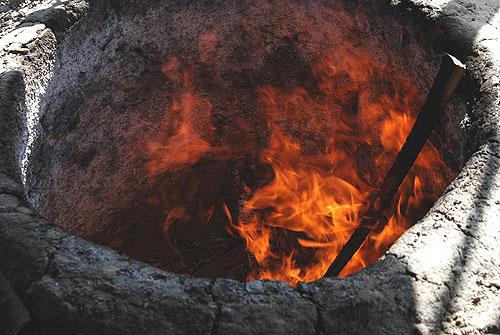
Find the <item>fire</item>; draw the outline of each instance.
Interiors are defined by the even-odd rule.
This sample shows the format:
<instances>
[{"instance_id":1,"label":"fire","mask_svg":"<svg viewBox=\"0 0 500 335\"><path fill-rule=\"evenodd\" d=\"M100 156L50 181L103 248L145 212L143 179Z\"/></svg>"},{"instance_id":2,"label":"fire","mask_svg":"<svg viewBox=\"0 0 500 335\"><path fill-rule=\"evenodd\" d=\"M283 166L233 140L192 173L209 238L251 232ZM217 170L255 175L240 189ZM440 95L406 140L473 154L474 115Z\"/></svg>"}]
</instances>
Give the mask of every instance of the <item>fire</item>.
<instances>
[{"instance_id":1,"label":"fire","mask_svg":"<svg viewBox=\"0 0 500 335\"><path fill-rule=\"evenodd\" d=\"M164 114L164 119L162 123L162 131L159 137L153 141L148 142L149 160L146 166L147 174L153 177L164 172L173 170L183 166L193 164L199 160L202 156L210 151L212 147L210 143L199 133L204 132L207 138L211 135L213 128L210 123L202 129L198 129L195 120L203 119L204 114L209 117L212 111L212 106L209 100L197 95L192 84L191 74L188 69L180 73L180 61L176 58L172 58L163 66L163 71L168 78L178 83L181 88L171 103L168 112ZM171 128L171 123L175 124L172 136L167 136Z\"/></svg>"},{"instance_id":2,"label":"fire","mask_svg":"<svg viewBox=\"0 0 500 335\"><path fill-rule=\"evenodd\" d=\"M358 224L383 178L404 142L415 120L419 99L415 87L410 79L390 69L388 65L371 57L364 50L340 48L330 52L313 67L316 89L301 87L285 90L271 86L258 87L257 113L266 121L269 132L267 144L257 156L272 169L273 177L268 183L255 189L244 184L240 208L231 210L224 203L219 210L227 216L227 233L240 235L250 256L250 272L246 280L263 279L281 280L292 285L321 279ZM161 135L148 143L149 160L145 169L151 178L195 163L207 155L216 160L224 160L236 152L244 151L249 148L217 147L212 144L214 128L211 123L212 104L209 99L197 93L189 70L182 71L180 61L171 57L163 67L164 74L178 86L161 127ZM428 207L444 188L449 170L432 144L428 143L400 188L393 202L394 211L386 213L387 225L375 229L341 274L345 276L375 262ZM166 235L172 222L186 215L187 211L183 206L172 210L165 218L164 231ZM211 46L217 44L217 37L207 33L199 42ZM211 220L214 207L204 216Z\"/></svg>"},{"instance_id":3,"label":"fire","mask_svg":"<svg viewBox=\"0 0 500 335\"><path fill-rule=\"evenodd\" d=\"M272 167L275 176L272 182L257 190L243 204L239 222L233 227L243 238L256 263L247 279L273 279L287 282L292 285L321 279L358 224L373 194L404 142L415 120L416 90L408 79L391 71L384 65L368 61L368 56L358 49L356 53L345 50L341 52L336 51L317 65L314 71L320 79L320 94L313 96L300 87L286 93L270 86L260 89L260 104L269 124L271 134L268 147L261 153L261 159ZM397 195L394 213L388 213L388 224L382 229L376 229L340 275L345 276L374 262L387 250L412 223L411 218L422 211L425 197L435 198L435 190L444 188L444 176L433 178L438 173L444 174L447 168L435 148L428 143ZM303 135L310 131L309 120L316 126L322 126L328 140L322 148L312 150L303 146ZM328 120L328 115L335 115L335 122L324 124L318 118Z\"/></svg>"}]
</instances>

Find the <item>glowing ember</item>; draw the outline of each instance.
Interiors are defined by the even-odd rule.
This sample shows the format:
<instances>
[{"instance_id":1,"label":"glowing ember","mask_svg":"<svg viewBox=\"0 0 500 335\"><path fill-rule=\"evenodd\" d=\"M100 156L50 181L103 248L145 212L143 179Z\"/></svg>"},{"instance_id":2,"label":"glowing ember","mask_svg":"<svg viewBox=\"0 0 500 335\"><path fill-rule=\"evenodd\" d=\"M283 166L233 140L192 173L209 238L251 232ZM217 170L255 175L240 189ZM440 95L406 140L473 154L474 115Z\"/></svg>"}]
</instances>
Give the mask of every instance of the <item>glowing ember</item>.
<instances>
[{"instance_id":1,"label":"glowing ember","mask_svg":"<svg viewBox=\"0 0 500 335\"><path fill-rule=\"evenodd\" d=\"M339 47L321 60L313 69L317 88L316 92L300 87L285 90L270 86L258 88L258 115L266 120L269 133L268 145L256 156L273 170L274 175L271 181L257 188L244 185L240 208L232 210L239 213L237 219L225 204L220 204L227 217L227 229L230 233L237 232L243 239L251 258L251 268L247 279L275 279L294 285L321 279L357 225L375 191L401 147L413 124L419 104L415 88L410 80L371 58L363 51L355 48L343 49ZM179 61L170 59L163 68L167 77L177 82L180 90L173 100L166 118L176 117L175 122L169 119L164 123L176 125L168 138L155 139L149 146L150 160L146 168L151 177L184 165L193 164L209 153L212 159L225 160L230 152L211 145L210 137L213 130L208 116L204 128L196 128L192 120L211 114L212 105L208 99L197 95L187 73L179 74ZM416 219L424 213L444 187L449 171L435 148L428 143L396 196L392 213L387 213L388 223L383 230L374 231L344 270L344 276L375 262ZM165 222L166 234L172 221L181 218L185 210L179 207L167 215ZM203 43L213 44L217 37L204 35ZM207 221L213 216L207 212Z\"/></svg>"}]
</instances>

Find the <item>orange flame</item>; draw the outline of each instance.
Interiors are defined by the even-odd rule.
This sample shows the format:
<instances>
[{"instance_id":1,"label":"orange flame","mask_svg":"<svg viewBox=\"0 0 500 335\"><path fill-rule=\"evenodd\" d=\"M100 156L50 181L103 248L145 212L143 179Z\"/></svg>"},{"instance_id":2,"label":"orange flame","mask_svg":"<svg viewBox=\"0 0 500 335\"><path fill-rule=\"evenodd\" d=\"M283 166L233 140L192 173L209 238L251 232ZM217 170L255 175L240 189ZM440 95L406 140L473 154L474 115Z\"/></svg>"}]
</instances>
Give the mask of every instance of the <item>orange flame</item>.
<instances>
[{"instance_id":1,"label":"orange flame","mask_svg":"<svg viewBox=\"0 0 500 335\"><path fill-rule=\"evenodd\" d=\"M172 58L163 66L163 71L168 78L172 80L177 81L181 88L178 96L174 98L170 105L168 112L164 114L164 119L162 125L163 130L158 139L148 142L148 147L150 159L146 166L146 170L149 175L153 177L157 175L168 171L172 171L180 167L193 164L199 160L202 156L210 151L212 147L209 142L202 137L201 133L204 132L208 138L213 130L213 128L209 122L205 123L204 129L195 129L201 127L194 121L203 119L204 114L208 120L212 112L212 105L208 99L200 97L195 93L191 80L190 72L186 70L181 75L179 71L180 62L176 58ZM168 137L169 131L173 122L175 124L173 134Z\"/></svg>"},{"instance_id":2,"label":"orange flame","mask_svg":"<svg viewBox=\"0 0 500 335\"><path fill-rule=\"evenodd\" d=\"M284 93L273 87L260 88L262 111L269 121L271 136L268 147L261 155L262 160L270 165L275 173L273 181L258 190L244 203L239 223L233 227L243 238L256 263L248 279L273 279L287 282L292 285L318 280L323 276L358 224L369 203L369 197L381 183L383 176L401 148L415 120L416 89L408 79L389 70L386 65L374 63L364 52L337 51L317 65L314 71L320 79L320 94L313 96L300 87ZM444 187L444 175L436 179L431 178L437 172L443 175L447 168L436 150L429 144L422 152L414 168L396 195L396 211L390 215L386 226L380 231L374 231L342 272L344 276L375 262L399 237L411 223L410 217L421 209L426 189L434 197L432 190ZM332 134L323 148L312 149L304 147L304 135L318 131Z\"/></svg>"},{"instance_id":3,"label":"orange flame","mask_svg":"<svg viewBox=\"0 0 500 335\"><path fill-rule=\"evenodd\" d=\"M419 102L415 87L409 79L397 73L357 48L339 48L321 60L312 70L317 81L316 89L297 87L286 91L270 86L258 88L258 113L268 122L269 138L267 146L260 154L260 160L272 168L274 179L256 190L243 185L245 196L236 218L225 204L222 209L227 218L227 231L232 235L235 231L241 236L252 259L250 272L246 280L271 279L287 282L291 285L318 280L323 276L358 224L369 204L370 198L381 184L384 176L403 144L415 120L415 113ZM194 164L207 153L222 161L242 148L214 147L210 144L213 130L210 120L212 103L195 92L189 69L182 71L180 61L174 57L166 62L162 68L167 78L175 83L177 88L163 121L160 136L148 143L149 160L145 168L151 177ZM438 152L431 144L427 144L394 198L394 211L387 213L387 224L374 230L340 275L345 276L376 261L427 208L444 188L449 172ZM178 207L167 215L164 224L165 235L173 221L187 215L184 207ZM215 34L207 33L199 40L202 46L213 51L217 42ZM210 220L215 209L211 207L205 216Z\"/></svg>"}]
</instances>

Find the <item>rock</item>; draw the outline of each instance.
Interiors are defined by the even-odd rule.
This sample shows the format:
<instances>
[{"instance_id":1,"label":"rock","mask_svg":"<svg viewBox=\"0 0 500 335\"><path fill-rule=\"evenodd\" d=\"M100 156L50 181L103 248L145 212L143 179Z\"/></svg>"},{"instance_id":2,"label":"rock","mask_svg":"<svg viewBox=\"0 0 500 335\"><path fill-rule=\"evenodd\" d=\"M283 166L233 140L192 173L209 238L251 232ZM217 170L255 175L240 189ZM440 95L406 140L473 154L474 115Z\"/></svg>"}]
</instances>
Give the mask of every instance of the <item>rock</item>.
<instances>
[{"instance_id":1,"label":"rock","mask_svg":"<svg viewBox=\"0 0 500 335\"><path fill-rule=\"evenodd\" d=\"M4 193L13 194L18 196L22 196L23 192L22 187L12 179L5 175L0 173L0 193Z\"/></svg>"},{"instance_id":2,"label":"rock","mask_svg":"<svg viewBox=\"0 0 500 335\"><path fill-rule=\"evenodd\" d=\"M385 20L390 10L410 11L421 28L419 39L428 34L437 40L442 39L451 50L468 55L468 86L461 89L477 93L457 138L466 137L463 147L453 147L461 172L426 217L403 236L380 262L343 280L327 278L311 284L302 284L295 289L281 283L260 281L246 284L227 279L199 279L162 271L123 256L112 250L76 237L33 214L26 204L18 173L18 146L22 141L19 111L26 111L23 101L34 107L33 97L48 86L39 78L46 77L63 40L71 36L66 31L89 6L89 15L103 16L102 8L116 13L93 51L108 55L98 67L87 69L83 66L88 60L81 53L82 44L66 45L70 51L74 47L72 71L63 75L94 78L94 72L110 70L105 63L122 52L135 53L138 67L143 66L149 56L144 50L117 44L113 37L127 32L124 17L128 12L140 22L145 2L69 2L60 7L35 9L42 1L17 1L8 6L14 9L5 11L5 4L0 6L0 111L0 267L13 288L30 310L33 320L27 333L68 334L229 334L238 333L249 334L276 333L289 334L486 334L499 332L498 310L491 306L499 306L498 249L500 235L498 222L500 198L499 166L498 45L498 22L493 20L495 1L454 0L448 1L426 0L395 1L384 15ZM79 124L76 111L86 102L87 94L61 107L63 141L71 140L71 127ZM81 166L93 166L87 148L76 155ZM119 102L131 113L137 97L128 102L126 93ZM197 30L203 25L199 16L192 16L186 22ZM56 19L57 41L42 22L48 23ZM147 78L160 82L162 77L141 71L136 80ZM175 10L181 3L169 3L164 12ZM209 9L216 12L224 2L214 2ZM115 156L103 163L112 165L122 156ZM37 44L34 56L24 51ZM94 34L91 21L84 32ZM31 13L24 26L17 26L26 16ZM404 39L398 34L397 43L402 48ZM215 20L215 27L223 26L222 20ZM109 75L123 76L119 69ZM96 83L84 88L92 92ZM113 28L118 17L120 29ZM180 39L174 45L187 45ZM413 54L412 62L421 60ZM89 183L96 189L101 185ZM65 85L61 92L69 92ZM59 176L58 169L51 176Z\"/></svg>"},{"instance_id":3,"label":"rock","mask_svg":"<svg viewBox=\"0 0 500 335\"><path fill-rule=\"evenodd\" d=\"M23 47L34 41L43 31L46 27L42 24L33 24L35 25L26 26L17 28L0 39L0 49L8 49L13 44L19 48Z\"/></svg>"},{"instance_id":4,"label":"rock","mask_svg":"<svg viewBox=\"0 0 500 335\"><path fill-rule=\"evenodd\" d=\"M13 43L9 45L5 50L11 53L18 54L27 54L29 50L28 48L24 47L23 46L21 43Z\"/></svg>"},{"instance_id":5,"label":"rock","mask_svg":"<svg viewBox=\"0 0 500 335\"><path fill-rule=\"evenodd\" d=\"M0 194L0 212L4 212L15 211L16 209L19 205L19 201L17 197L13 195L9 194Z\"/></svg>"},{"instance_id":6,"label":"rock","mask_svg":"<svg viewBox=\"0 0 500 335\"><path fill-rule=\"evenodd\" d=\"M16 212L28 215L32 215L36 213L31 209L23 207L17 207L16 210Z\"/></svg>"}]
</instances>

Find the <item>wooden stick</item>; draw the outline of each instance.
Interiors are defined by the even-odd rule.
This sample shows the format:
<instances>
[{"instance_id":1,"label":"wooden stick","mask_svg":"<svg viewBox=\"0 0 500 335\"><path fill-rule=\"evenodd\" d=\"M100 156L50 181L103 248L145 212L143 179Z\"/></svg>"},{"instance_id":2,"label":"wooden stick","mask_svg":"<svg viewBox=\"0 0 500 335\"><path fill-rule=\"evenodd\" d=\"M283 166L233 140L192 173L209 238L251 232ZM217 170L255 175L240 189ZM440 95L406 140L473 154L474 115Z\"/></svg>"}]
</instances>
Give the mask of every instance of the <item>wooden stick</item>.
<instances>
[{"instance_id":1,"label":"wooden stick","mask_svg":"<svg viewBox=\"0 0 500 335\"><path fill-rule=\"evenodd\" d=\"M367 212L362 218L359 225L327 271L326 276L338 276L366 239L372 228L388 223L383 219L383 213L387 208L402 182L411 168L435 126L439 120L439 116L443 111L462 77L466 66L450 54L444 54L441 65L433 85L411 131L391 168L385 177L382 185Z\"/></svg>"}]
</instances>

